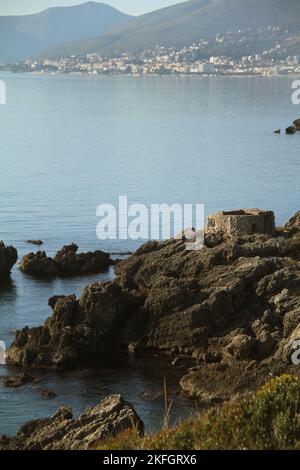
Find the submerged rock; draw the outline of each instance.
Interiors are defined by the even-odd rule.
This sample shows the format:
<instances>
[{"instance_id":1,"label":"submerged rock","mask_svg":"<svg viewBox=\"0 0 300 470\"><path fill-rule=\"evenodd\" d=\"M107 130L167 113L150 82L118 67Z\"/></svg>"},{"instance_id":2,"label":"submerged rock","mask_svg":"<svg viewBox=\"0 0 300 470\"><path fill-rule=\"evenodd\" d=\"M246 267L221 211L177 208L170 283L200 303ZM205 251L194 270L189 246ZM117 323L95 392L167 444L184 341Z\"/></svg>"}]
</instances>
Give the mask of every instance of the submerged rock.
<instances>
[{"instance_id":1,"label":"submerged rock","mask_svg":"<svg viewBox=\"0 0 300 470\"><path fill-rule=\"evenodd\" d=\"M48 388L44 389L42 389L40 393L41 393L42 396L46 398L51 399L56 397L56 393L52 390Z\"/></svg>"},{"instance_id":2,"label":"submerged rock","mask_svg":"<svg viewBox=\"0 0 300 470\"><path fill-rule=\"evenodd\" d=\"M17 261L18 257L18 255L17 251L14 247L10 246L6 247L3 241L0 241L0 278L3 277L3 278L9 276L11 270Z\"/></svg>"},{"instance_id":3,"label":"submerged rock","mask_svg":"<svg viewBox=\"0 0 300 470\"><path fill-rule=\"evenodd\" d=\"M142 435L144 428L143 423L135 411L132 405L128 403L119 395L113 395L102 400L100 404L92 408L88 408L84 412L78 419L74 419L72 410L68 407L61 407L53 417L49 418L45 418L31 421L22 426L16 436L11 438L4 436L0 437L0 450L86 450L95 448L97 444L106 439L117 436L120 433L129 429L135 429Z\"/></svg>"},{"instance_id":4,"label":"submerged rock","mask_svg":"<svg viewBox=\"0 0 300 470\"><path fill-rule=\"evenodd\" d=\"M77 253L78 249L78 245L73 244L65 246L55 255L54 259L47 256L45 252L31 253L23 257L19 267L21 271L27 274L39 277L64 276L74 276L101 272L107 270L111 263L109 254L101 251L90 252L86 253Z\"/></svg>"},{"instance_id":5,"label":"submerged rock","mask_svg":"<svg viewBox=\"0 0 300 470\"><path fill-rule=\"evenodd\" d=\"M27 240L27 242L25 243L32 244L38 246L39 246L43 245L43 241L41 240Z\"/></svg>"}]
</instances>

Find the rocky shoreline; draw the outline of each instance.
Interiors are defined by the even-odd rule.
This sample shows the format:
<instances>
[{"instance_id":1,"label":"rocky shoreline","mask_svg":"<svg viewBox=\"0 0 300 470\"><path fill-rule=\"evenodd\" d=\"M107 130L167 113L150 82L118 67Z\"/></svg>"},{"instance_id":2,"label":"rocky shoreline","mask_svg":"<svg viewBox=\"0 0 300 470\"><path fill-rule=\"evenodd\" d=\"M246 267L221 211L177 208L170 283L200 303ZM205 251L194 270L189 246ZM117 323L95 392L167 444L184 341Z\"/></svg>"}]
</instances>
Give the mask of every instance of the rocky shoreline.
<instances>
[{"instance_id":1,"label":"rocky shoreline","mask_svg":"<svg viewBox=\"0 0 300 470\"><path fill-rule=\"evenodd\" d=\"M31 421L23 425L15 437L0 436L0 450L86 450L94 448L106 439L111 438L121 433L126 430L135 430L138 434L142 435L144 431L144 427L143 423L131 405L124 400L120 395L113 395L102 400L100 404L92 408L88 408L76 419L74 419L72 409L66 406L60 407L58 411L50 418L44 418Z\"/></svg>"},{"instance_id":2,"label":"rocky shoreline","mask_svg":"<svg viewBox=\"0 0 300 470\"><path fill-rule=\"evenodd\" d=\"M86 287L78 299L74 295L53 297L48 301L54 313L42 326L18 331L15 340L7 352L7 363L25 368L71 368L91 361L114 350L157 352L169 354L176 365L181 357L188 357L194 364L180 382L183 392L189 397L197 398L200 405L204 406L241 396L255 390L272 377L287 373L300 375L299 368L292 364L293 340L300 340L300 211L283 226L266 235L256 233L249 235L229 234L224 231L212 231L207 234L204 249L197 251L186 251L185 240L172 239L164 242L151 241L145 244L125 260L118 262L115 267L116 277L113 281L102 281Z\"/></svg>"}]
</instances>

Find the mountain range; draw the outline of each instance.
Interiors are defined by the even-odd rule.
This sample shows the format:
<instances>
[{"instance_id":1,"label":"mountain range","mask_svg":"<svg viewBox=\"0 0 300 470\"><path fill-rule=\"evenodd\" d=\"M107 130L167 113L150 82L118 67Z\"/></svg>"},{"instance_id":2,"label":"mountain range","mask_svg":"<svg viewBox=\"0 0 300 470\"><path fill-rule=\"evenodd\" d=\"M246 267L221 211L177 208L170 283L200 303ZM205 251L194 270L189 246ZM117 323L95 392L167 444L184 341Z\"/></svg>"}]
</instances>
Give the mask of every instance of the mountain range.
<instances>
[{"instance_id":1,"label":"mountain range","mask_svg":"<svg viewBox=\"0 0 300 470\"><path fill-rule=\"evenodd\" d=\"M280 50L285 54L300 55L300 0L191 0L136 17L129 16L105 4L90 2L79 6L62 8L52 8L38 14L16 17L0 17L0 62L36 56L41 57L64 57L74 55L83 55L93 52L102 54L115 55L125 52L133 53L159 45L181 47L207 40L207 46L202 51L204 56L215 55L237 56L248 55L268 50ZM215 41L217 34L226 35L226 41Z\"/></svg>"},{"instance_id":2,"label":"mountain range","mask_svg":"<svg viewBox=\"0 0 300 470\"><path fill-rule=\"evenodd\" d=\"M250 54L275 45L278 40L288 41L288 49L292 54L300 51L300 0L191 0L182 3L140 16L98 37L63 46L47 51L48 55L53 56L76 54L84 54L88 52L109 53L113 55L122 52L136 52L144 48L152 48L157 45L168 46L181 46L190 45L204 38L215 38L216 34L242 30L247 37L247 29L256 29L260 31L269 26L282 28L279 33L264 34L262 38L252 33L250 44L245 41L234 43L226 47L219 45L215 51L215 46L206 54L231 55L239 55Z\"/></svg>"},{"instance_id":3,"label":"mountain range","mask_svg":"<svg viewBox=\"0 0 300 470\"><path fill-rule=\"evenodd\" d=\"M45 50L56 45L93 37L98 36L124 23L133 18L103 3L89 2L78 6L66 7L50 8L40 13L36 14L20 16L4 16L0 17L0 62L25 59L36 56Z\"/></svg>"}]
</instances>

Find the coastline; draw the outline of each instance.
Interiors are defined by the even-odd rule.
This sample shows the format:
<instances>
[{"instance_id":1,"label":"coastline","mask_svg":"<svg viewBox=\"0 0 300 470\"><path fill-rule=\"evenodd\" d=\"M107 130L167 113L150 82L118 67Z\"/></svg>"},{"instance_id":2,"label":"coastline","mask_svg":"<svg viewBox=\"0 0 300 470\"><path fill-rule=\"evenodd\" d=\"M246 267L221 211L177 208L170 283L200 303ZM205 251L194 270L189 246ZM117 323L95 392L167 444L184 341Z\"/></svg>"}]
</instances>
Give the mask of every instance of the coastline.
<instances>
[{"instance_id":1,"label":"coastline","mask_svg":"<svg viewBox=\"0 0 300 470\"><path fill-rule=\"evenodd\" d=\"M16 332L16 339L7 352L8 365L30 374L43 370L45 375L53 369L71 371L75 366L88 367L100 356L127 349L130 354L168 355L170 370L179 368L184 375L180 381L182 392L187 398L197 400L199 409L208 410L209 417L221 402L225 420L232 401L243 409L245 403L256 403L264 392L278 403L278 394L283 387L295 389L300 395L299 368L291 363L293 339L299 336L298 309L300 298L297 288L299 281L300 211L284 225L271 235L264 234L231 238L224 232L206 231L206 245L200 252L184 253L184 241L171 239L165 242L149 242L143 245L132 255L116 264L116 280L103 281L86 287L78 301L75 296L58 296L48 300L54 314L41 326ZM52 433L53 426L76 427L79 433L86 432L86 439L82 442L66 437L64 443L65 449L94 447L98 441L108 440L108 445L119 446L153 446L160 434L140 439L129 434L128 440L122 437L122 430L130 428L127 419L125 428L114 425L117 430L115 442L106 434L99 434L96 440L90 438L89 430L84 431L81 422L74 421L72 413L60 411L48 419L46 429L42 431L38 420L30 425L32 434L10 439L1 437L0 448L39 445L43 432ZM170 432L175 435L190 426L201 427L203 416L181 424ZM101 412L97 408L85 411L84 416L90 416L91 421L100 419L98 429L102 429ZM53 438L49 449L60 449L60 443ZM281 445L274 434L271 445ZM120 419L114 414L111 418L115 424ZM283 409L289 414L289 409L283 400ZM271 376L278 378L265 386ZM249 448L255 448L256 444L249 442ZM168 266L161 261L168 258ZM80 345L76 339L79 334L81 338ZM116 398L107 397L108 402ZM262 387L263 392L255 392Z\"/></svg>"},{"instance_id":2,"label":"coastline","mask_svg":"<svg viewBox=\"0 0 300 470\"><path fill-rule=\"evenodd\" d=\"M50 72L13 72L9 70L1 70L0 75L2 74L17 75L43 77L62 77L64 78L69 76L73 78L75 77L86 78L119 78L123 77L130 78L179 78L206 79L205 80L220 78L261 78L265 79L282 78L299 78L300 73L278 74L233 74L212 74L208 75L202 74L153 74L131 74L119 73L98 74L79 72L62 73Z\"/></svg>"}]
</instances>

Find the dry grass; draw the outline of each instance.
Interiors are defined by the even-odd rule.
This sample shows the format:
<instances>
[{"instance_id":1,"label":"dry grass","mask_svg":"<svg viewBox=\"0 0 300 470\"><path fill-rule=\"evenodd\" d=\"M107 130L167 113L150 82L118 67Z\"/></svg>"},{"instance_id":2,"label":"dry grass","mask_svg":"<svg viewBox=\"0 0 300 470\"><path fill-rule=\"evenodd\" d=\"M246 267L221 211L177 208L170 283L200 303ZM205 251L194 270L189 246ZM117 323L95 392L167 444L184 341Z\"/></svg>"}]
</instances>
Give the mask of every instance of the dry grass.
<instances>
[{"instance_id":1,"label":"dry grass","mask_svg":"<svg viewBox=\"0 0 300 470\"><path fill-rule=\"evenodd\" d=\"M136 430L126 432L103 443L98 449L111 450L175 450L248 449L268 450L273 449L300 449L300 378L288 375L284 375L270 381L257 392L243 399L226 403L222 406L213 408L180 424L174 428L164 427L158 434L140 437ZM167 400L166 417L171 413ZM165 386L165 398L167 396Z\"/></svg>"}]
</instances>

